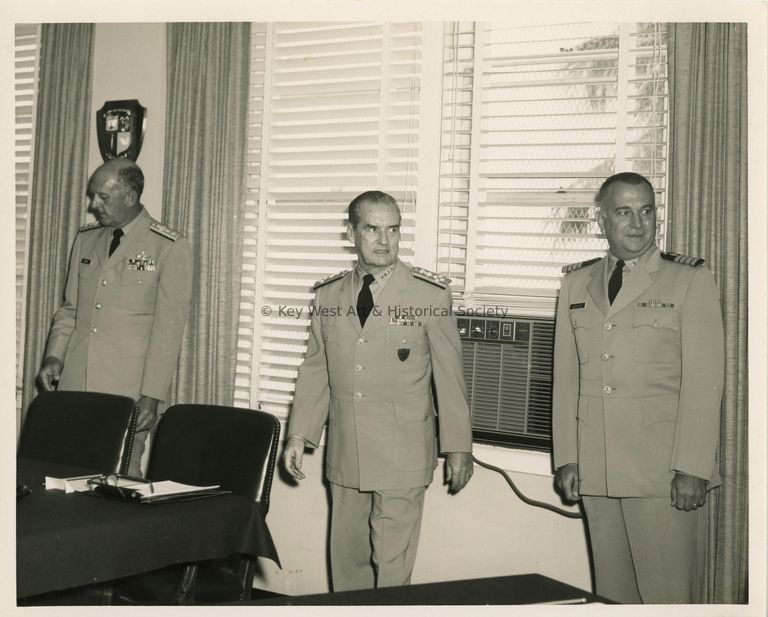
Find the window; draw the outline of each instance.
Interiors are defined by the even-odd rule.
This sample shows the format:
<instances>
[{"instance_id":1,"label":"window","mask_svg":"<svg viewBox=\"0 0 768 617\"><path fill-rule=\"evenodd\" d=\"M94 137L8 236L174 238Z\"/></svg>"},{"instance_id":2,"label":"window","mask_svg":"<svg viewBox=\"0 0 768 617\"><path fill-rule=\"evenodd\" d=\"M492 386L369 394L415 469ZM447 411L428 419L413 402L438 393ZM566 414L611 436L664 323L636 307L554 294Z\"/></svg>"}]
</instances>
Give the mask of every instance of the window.
<instances>
[{"instance_id":1,"label":"window","mask_svg":"<svg viewBox=\"0 0 768 617\"><path fill-rule=\"evenodd\" d=\"M665 200L667 101L666 76L666 32L663 24L613 24L591 23L514 27L495 24L455 23L446 27L445 39L438 247L439 270L452 279L461 304L501 303L524 315L552 315L563 265L599 255L606 246L594 221L593 197L605 177L620 171L635 171L648 176L655 188L660 217L660 241Z\"/></svg>"},{"instance_id":2,"label":"window","mask_svg":"<svg viewBox=\"0 0 768 617\"><path fill-rule=\"evenodd\" d=\"M26 290L26 258L28 242L28 225L30 190L32 178L32 163L34 138L35 100L38 72L39 42L39 26L32 24L17 24L15 30L15 72L14 76L15 96L14 106L15 116L15 224L16 244L15 248L16 264L15 280L16 310L16 360L17 366L16 376L17 411L21 404L25 306Z\"/></svg>"},{"instance_id":3,"label":"window","mask_svg":"<svg viewBox=\"0 0 768 617\"><path fill-rule=\"evenodd\" d=\"M249 187L244 275L236 404L259 406L284 418L291 402L297 370L305 354L309 320L307 310L313 296L312 285L317 280L350 267L355 253L345 238L346 209L353 196L375 187L384 187L400 202L403 217L400 257L408 262L413 255L421 95L422 24L308 23L253 24Z\"/></svg>"}]
</instances>

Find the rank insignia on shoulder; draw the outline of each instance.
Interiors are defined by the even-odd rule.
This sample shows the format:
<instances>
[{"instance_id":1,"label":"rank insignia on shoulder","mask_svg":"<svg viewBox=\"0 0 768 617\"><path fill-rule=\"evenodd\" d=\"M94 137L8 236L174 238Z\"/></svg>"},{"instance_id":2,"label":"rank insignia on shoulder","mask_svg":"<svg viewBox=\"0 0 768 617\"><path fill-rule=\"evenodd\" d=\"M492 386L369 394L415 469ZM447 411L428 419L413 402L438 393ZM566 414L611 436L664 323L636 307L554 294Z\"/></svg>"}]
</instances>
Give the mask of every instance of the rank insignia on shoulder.
<instances>
[{"instance_id":1,"label":"rank insignia on shoulder","mask_svg":"<svg viewBox=\"0 0 768 617\"><path fill-rule=\"evenodd\" d=\"M420 267L411 267L410 269L413 276L419 279L445 289L451 283L451 279L440 275Z\"/></svg>"},{"instance_id":2,"label":"rank insignia on shoulder","mask_svg":"<svg viewBox=\"0 0 768 617\"><path fill-rule=\"evenodd\" d=\"M566 265L562 267L562 272L563 274L571 272L593 264L599 261L602 259L599 257L584 261Z\"/></svg>"},{"instance_id":3,"label":"rank insignia on shoulder","mask_svg":"<svg viewBox=\"0 0 768 617\"><path fill-rule=\"evenodd\" d=\"M173 241L178 240L182 235L181 233L167 226L157 222L152 222L150 225L150 230Z\"/></svg>"},{"instance_id":4,"label":"rank insignia on shoulder","mask_svg":"<svg viewBox=\"0 0 768 617\"><path fill-rule=\"evenodd\" d=\"M101 224L95 221L81 226L79 229L80 232L101 228Z\"/></svg>"},{"instance_id":5,"label":"rank insignia on shoulder","mask_svg":"<svg viewBox=\"0 0 768 617\"><path fill-rule=\"evenodd\" d=\"M323 286L341 278L351 271L347 269L337 273L329 276L323 279L316 281L313 286L314 289L317 289Z\"/></svg>"},{"instance_id":6,"label":"rank insignia on shoulder","mask_svg":"<svg viewBox=\"0 0 768 617\"><path fill-rule=\"evenodd\" d=\"M676 253L665 252L661 252L661 258L666 260L685 265L694 266L699 266L705 263L705 259L694 256L689 256Z\"/></svg>"}]
</instances>

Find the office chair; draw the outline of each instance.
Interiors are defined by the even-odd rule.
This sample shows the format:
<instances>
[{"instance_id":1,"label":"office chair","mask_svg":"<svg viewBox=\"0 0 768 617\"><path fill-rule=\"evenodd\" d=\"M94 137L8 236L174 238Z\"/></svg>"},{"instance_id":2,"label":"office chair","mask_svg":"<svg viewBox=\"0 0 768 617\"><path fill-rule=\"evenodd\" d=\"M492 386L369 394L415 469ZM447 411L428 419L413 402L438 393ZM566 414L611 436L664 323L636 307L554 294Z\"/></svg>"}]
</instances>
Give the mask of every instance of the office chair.
<instances>
[{"instance_id":1,"label":"office chair","mask_svg":"<svg viewBox=\"0 0 768 617\"><path fill-rule=\"evenodd\" d=\"M27 412L17 451L18 457L63 464L104 473L125 473L129 462L136 419L134 400L128 397L94 392L58 391L40 393L32 402Z\"/></svg>"},{"instance_id":2,"label":"office chair","mask_svg":"<svg viewBox=\"0 0 768 617\"><path fill-rule=\"evenodd\" d=\"M219 484L222 488L254 500L264 517L267 513L279 439L280 425L274 416L261 411L219 406L186 404L170 407L159 422L151 450L147 477L153 481L172 480L188 484L205 486ZM257 560L246 555L233 555L228 558L174 566L117 581L114 591L115 603L142 604L206 604L249 599Z\"/></svg>"}]
</instances>

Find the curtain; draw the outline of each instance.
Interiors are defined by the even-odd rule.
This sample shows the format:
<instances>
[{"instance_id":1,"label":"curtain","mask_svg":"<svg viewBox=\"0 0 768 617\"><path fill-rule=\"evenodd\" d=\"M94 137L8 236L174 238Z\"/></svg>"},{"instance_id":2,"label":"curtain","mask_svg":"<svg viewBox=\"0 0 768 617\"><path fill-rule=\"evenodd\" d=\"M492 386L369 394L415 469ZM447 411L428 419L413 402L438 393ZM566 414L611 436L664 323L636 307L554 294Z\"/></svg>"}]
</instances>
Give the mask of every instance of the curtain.
<instances>
[{"instance_id":1,"label":"curtain","mask_svg":"<svg viewBox=\"0 0 768 617\"><path fill-rule=\"evenodd\" d=\"M693 24L670 24L668 48L670 100L669 193L668 246L670 250L705 257L718 282L725 326L725 382L722 410L720 456L722 487L711 491L706 565L701 600L710 603L742 603L747 601L748 555L748 498L747 449L748 408L747 357L747 24L697 23Z\"/></svg>"},{"instance_id":2,"label":"curtain","mask_svg":"<svg viewBox=\"0 0 768 617\"><path fill-rule=\"evenodd\" d=\"M191 311L181 349L179 364L171 401L231 405L234 391L241 273L243 213L245 208L248 95L250 60L250 23L176 23L167 25L168 74L167 84L166 162L163 191L163 219L169 225L185 233L192 243L195 271Z\"/></svg>"},{"instance_id":3,"label":"curtain","mask_svg":"<svg viewBox=\"0 0 768 617\"><path fill-rule=\"evenodd\" d=\"M72 243L86 215L85 200L88 176L88 150L91 120L91 99L93 24L43 24L41 28L40 68L35 126L34 166L31 194L29 228L28 275L23 373L22 414L36 394L35 380L40 367L53 314L62 301L69 255Z\"/></svg>"}]
</instances>

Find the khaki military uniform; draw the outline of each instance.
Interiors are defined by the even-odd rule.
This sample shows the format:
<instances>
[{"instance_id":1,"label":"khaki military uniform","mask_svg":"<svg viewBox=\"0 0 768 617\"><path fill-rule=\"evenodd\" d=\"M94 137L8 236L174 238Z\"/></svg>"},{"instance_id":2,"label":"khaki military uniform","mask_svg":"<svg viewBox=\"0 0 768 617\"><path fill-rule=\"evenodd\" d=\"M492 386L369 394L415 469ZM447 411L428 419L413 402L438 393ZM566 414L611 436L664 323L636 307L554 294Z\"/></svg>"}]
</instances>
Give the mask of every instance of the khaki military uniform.
<instances>
[{"instance_id":1,"label":"khaki military uniform","mask_svg":"<svg viewBox=\"0 0 768 617\"><path fill-rule=\"evenodd\" d=\"M680 523L661 519L662 515L679 519L681 514L669 505L671 482L677 470L709 481L709 489L720 484L717 456L723 376L723 327L713 275L694 258L662 254L653 246L624 277L623 285L611 306L607 300L608 258L571 266L563 279L557 310L553 395L553 435L555 467L578 462L581 496L660 499L665 503L652 518L636 517L648 524L647 534L629 538L635 546L654 544L654 555L663 559L662 534L652 531L654 520L665 530ZM659 565L653 568L660 579L652 584L637 579L643 601L682 601L677 592L657 591L670 581L674 584L674 570ZM614 534L602 528L593 499L585 498L597 570L621 576L615 563L600 565L594 537ZM668 555L669 559L692 563L696 560L695 543L688 543L688 556ZM697 518L701 513L683 512L682 517ZM598 591L612 597L603 589L598 575ZM677 589L690 588L689 581L679 584ZM689 533L697 534L694 524Z\"/></svg>"},{"instance_id":2,"label":"khaki military uniform","mask_svg":"<svg viewBox=\"0 0 768 617\"><path fill-rule=\"evenodd\" d=\"M168 398L170 382L175 369L183 332L190 306L192 279L190 245L184 237L153 219L143 208L134 225L110 257L108 251L113 229L92 224L82 227L72 247L64 303L55 313L45 355L62 359L63 367L58 388L62 390L96 391L128 396L135 399L143 395L164 401ZM138 455L143 448L139 442Z\"/></svg>"},{"instance_id":3,"label":"khaki military uniform","mask_svg":"<svg viewBox=\"0 0 768 617\"><path fill-rule=\"evenodd\" d=\"M317 447L326 421L328 425L325 471L333 489L331 557L335 590L372 586L371 555L368 522L372 506L397 521L407 519L411 522L398 530L388 530L384 540L373 525L374 561L389 562L386 546L377 554L377 543L398 544L400 574L390 574L385 566L377 562L378 585L408 583L415 553L424 487L431 482L437 462L436 424L439 424L440 452L471 452L471 428L461 361L461 348L455 319L451 312L451 289L435 275L407 266L398 261L363 329L355 313L356 293L352 271L318 286L306 357L300 368L288 435L302 434L309 443ZM368 500L357 507L338 507L347 491L347 500ZM397 493L396 506L389 510L388 492ZM438 416L432 390L433 380L437 397ZM374 492L374 504L370 503L371 496L360 493ZM369 571L357 577L355 573L365 568ZM383 506L375 500L384 495Z\"/></svg>"}]
</instances>

